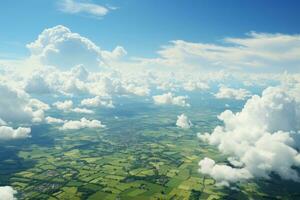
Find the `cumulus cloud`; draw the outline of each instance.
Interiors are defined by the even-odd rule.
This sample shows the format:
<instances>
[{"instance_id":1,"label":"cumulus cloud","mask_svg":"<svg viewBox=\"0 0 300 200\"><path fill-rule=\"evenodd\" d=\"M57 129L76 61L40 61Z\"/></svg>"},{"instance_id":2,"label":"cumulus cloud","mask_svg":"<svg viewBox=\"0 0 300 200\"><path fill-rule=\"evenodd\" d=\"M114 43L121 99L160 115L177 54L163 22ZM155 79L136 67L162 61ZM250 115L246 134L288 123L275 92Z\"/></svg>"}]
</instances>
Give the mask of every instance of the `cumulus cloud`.
<instances>
[{"instance_id":1,"label":"cumulus cloud","mask_svg":"<svg viewBox=\"0 0 300 200\"><path fill-rule=\"evenodd\" d=\"M85 118L81 118L79 121L75 120L65 121L62 127L61 126L61 130L74 130L86 128L103 128L106 126L102 124L101 121L95 120L89 120Z\"/></svg>"},{"instance_id":2,"label":"cumulus cloud","mask_svg":"<svg viewBox=\"0 0 300 200\"><path fill-rule=\"evenodd\" d=\"M71 110L73 106L73 102L70 100L66 100L62 102L60 101L53 103L54 107L55 105L57 109L65 111L69 111Z\"/></svg>"},{"instance_id":3,"label":"cumulus cloud","mask_svg":"<svg viewBox=\"0 0 300 200\"><path fill-rule=\"evenodd\" d=\"M183 88L188 91L201 90L205 90L209 89L209 85L208 84L204 82L194 81L187 81L187 82L183 84Z\"/></svg>"},{"instance_id":4,"label":"cumulus cloud","mask_svg":"<svg viewBox=\"0 0 300 200\"><path fill-rule=\"evenodd\" d=\"M49 124L59 124L64 122L65 121L61 119L48 116L48 117L45 118L45 122Z\"/></svg>"},{"instance_id":5,"label":"cumulus cloud","mask_svg":"<svg viewBox=\"0 0 300 200\"><path fill-rule=\"evenodd\" d=\"M73 108L73 102L70 100L66 100L62 102L60 101L53 103L54 107L55 105L58 110L63 110L65 112L72 112L81 113L90 114L94 113L93 111L85 108Z\"/></svg>"},{"instance_id":6,"label":"cumulus cloud","mask_svg":"<svg viewBox=\"0 0 300 200\"><path fill-rule=\"evenodd\" d=\"M246 98L251 96L251 93L247 90L242 88L236 89L227 87L223 85L219 88L219 90L215 95L216 98L221 99L229 99L244 100Z\"/></svg>"},{"instance_id":7,"label":"cumulus cloud","mask_svg":"<svg viewBox=\"0 0 300 200\"><path fill-rule=\"evenodd\" d=\"M189 98L186 96L173 96L175 95L169 92L161 95L156 95L152 97L154 101L154 103L158 105L167 104L176 105L185 107L189 107L190 105L185 101Z\"/></svg>"},{"instance_id":8,"label":"cumulus cloud","mask_svg":"<svg viewBox=\"0 0 300 200\"><path fill-rule=\"evenodd\" d=\"M0 186L0 200L16 200L15 194L16 196L17 192L17 191L12 188L11 186Z\"/></svg>"},{"instance_id":9,"label":"cumulus cloud","mask_svg":"<svg viewBox=\"0 0 300 200\"><path fill-rule=\"evenodd\" d=\"M16 129L11 128L13 127L4 126L0 126L0 140L4 140L19 139L30 137L30 135L31 129L29 128L20 127Z\"/></svg>"},{"instance_id":10,"label":"cumulus cloud","mask_svg":"<svg viewBox=\"0 0 300 200\"><path fill-rule=\"evenodd\" d=\"M44 77L42 77L39 73L35 73L26 81L24 90L28 93L39 94L43 94L50 93L51 91L50 85L45 81Z\"/></svg>"},{"instance_id":11,"label":"cumulus cloud","mask_svg":"<svg viewBox=\"0 0 300 200\"><path fill-rule=\"evenodd\" d=\"M50 94L53 96L66 96L71 98L74 96L84 97L89 96L100 96L104 103L108 103L108 105L112 95L133 95L144 96L149 95L150 92L148 80L144 80L138 75L129 77L114 70L110 70L106 72L90 72L82 65L78 65L67 71L62 71L53 67L46 67L37 71L20 83L20 87L24 85L23 82L25 82L25 89L28 93L36 95L37 94Z\"/></svg>"},{"instance_id":12,"label":"cumulus cloud","mask_svg":"<svg viewBox=\"0 0 300 200\"><path fill-rule=\"evenodd\" d=\"M111 51L103 51L101 52L102 58L106 61L112 61L110 62L116 61L120 59L126 55L127 55L127 51L121 46L117 46L114 50L110 52Z\"/></svg>"},{"instance_id":13,"label":"cumulus cloud","mask_svg":"<svg viewBox=\"0 0 300 200\"><path fill-rule=\"evenodd\" d=\"M253 177L252 176L246 169L240 168L242 169L237 168L233 168L229 166L222 164L216 164L215 161L209 158L205 157L204 159L199 162L200 169L199 170L201 173L209 175L214 178L219 186L229 186L229 183L245 180Z\"/></svg>"},{"instance_id":14,"label":"cumulus cloud","mask_svg":"<svg viewBox=\"0 0 300 200\"><path fill-rule=\"evenodd\" d=\"M48 105L36 99L33 99L26 93L23 90L11 87L0 83L0 93L4 98L0 98L0 118L6 122L18 123L20 122L24 123L29 122L41 122L44 117L44 110L50 109Z\"/></svg>"},{"instance_id":15,"label":"cumulus cloud","mask_svg":"<svg viewBox=\"0 0 300 200\"><path fill-rule=\"evenodd\" d=\"M228 109L219 115L219 118L225 125L216 127L211 134L199 134L199 137L210 144L217 146L220 151L234 158L235 162L242 166L238 171L243 170L243 175L246 171L250 176L246 177L256 177L269 178L272 172L276 173L283 179L287 179L296 181L300 181L299 175L294 167L300 166L300 155L298 151L300 146L299 137L300 102L296 100L292 93L285 88L279 87L269 87L263 91L261 96L253 95L246 103L240 112L234 113ZM226 183L235 181L223 176L223 178ZM206 173L202 168L200 164L200 171ZM213 174L207 173L215 178ZM222 181L219 177L218 181Z\"/></svg>"},{"instance_id":16,"label":"cumulus cloud","mask_svg":"<svg viewBox=\"0 0 300 200\"><path fill-rule=\"evenodd\" d=\"M72 111L78 113L93 114L94 112L94 111L84 108L75 108L70 111Z\"/></svg>"},{"instance_id":17,"label":"cumulus cloud","mask_svg":"<svg viewBox=\"0 0 300 200\"><path fill-rule=\"evenodd\" d=\"M83 64L78 65L74 66L71 70L71 74L73 78L76 78L81 81L86 81L88 79L89 75L89 73Z\"/></svg>"},{"instance_id":18,"label":"cumulus cloud","mask_svg":"<svg viewBox=\"0 0 300 200\"><path fill-rule=\"evenodd\" d=\"M102 17L109 13L110 9L110 8L101 5L90 3L78 2L75 0L62 0L59 4L59 9L63 12L71 14L77 14L81 13L90 15L98 18L101 17Z\"/></svg>"},{"instance_id":19,"label":"cumulus cloud","mask_svg":"<svg viewBox=\"0 0 300 200\"><path fill-rule=\"evenodd\" d=\"M39 35L37 40L27 45L27 47L31 53L31 57L40 61L44 65L48 65L60 67L60 68L65 70L79 64L84 64L92 70L96 70L99 66L100 52L100 48L87 38L83 37L76 33L72 33L69 29L63 26L59 25L52 28L46 29Z\"/></svg>"},{"instance_id":20,"label":"cumulus cloud","mask_svg":"<svg viewBox=\"0 0 300 200\"><path fill-rule=\"evenodd\" d=\"M52 28L46 29L39 35L37 40L27 45L27 47L30 51L32 56L40 60L41 63L47 65L57 66L63 69L69 69L74 66L80 64L84 64L92 70L98 69L99 63L100 48L87 38L83 37L76 33L72 33L69 29L63 26L59 25Z\"/></svg>"},{"instance_id":21,"label":"cumulus cloud","mask_svg":"<svg viewBox=\"0 0 300 200\"><path fill-rule=\"evenodd\" d=\"M41 65L55 66L65 71L75 66L79 66L83 65L90 71L98 71L102 68L100 66L106 67L119 64L115 63L124 56L126 55L126 51L122 46L117 46L112 52L105 50L103 50L93 42L87 38L80 35L80 34L72 32L69 28L59 25L43 30L42 32L34 42L27 44L27 48L30 50L31 54L30 59L35 61Z\"/></svg>"},{"instance_id":22,"label":"cumulus cloud","mask_svg":"<svg viewBox=\"0 0 300 200\"><path fill-rule=\"evenodd\" d=\"M140 96L145 96L149 95L150 91L148 87L146 86L140 85L142 86L137 86L134 84L128 84L124 86L124 89L129 93Z\"/></svg>"},{"instance_id":23,"label":"cumulus cloud","mask_svg":"<svg viewBox=\"0 0 300 200\"><path fill-rule=\"evenodd\" d=\"M114 107L113 103L111 99L103 98L100 97L100 96L96 96L92 98L83 99L81 102L81 105L89 107L99 107L101 106L105 107L112 108Z\"/></svg>"},{"instance_id":24,"label":"cumulus cloud","mask_svg":"<svg viewBox=\"0 0 300 200\"><path fill-rule=\"evenodd\" d=\"M185 114L180 114L182 115L177 116L176 126L177 126L184 129L189 129L192 125L192 123L191 122Z\"/></svg>"}]
</instances>

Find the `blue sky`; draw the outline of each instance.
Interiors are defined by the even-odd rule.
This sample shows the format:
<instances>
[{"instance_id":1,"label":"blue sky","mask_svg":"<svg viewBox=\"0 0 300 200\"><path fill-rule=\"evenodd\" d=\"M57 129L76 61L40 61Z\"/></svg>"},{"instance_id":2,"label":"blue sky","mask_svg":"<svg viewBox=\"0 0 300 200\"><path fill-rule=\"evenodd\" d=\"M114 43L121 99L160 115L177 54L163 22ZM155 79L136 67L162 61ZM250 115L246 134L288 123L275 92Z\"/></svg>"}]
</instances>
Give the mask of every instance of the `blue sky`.
<instances>
[{"instance_id":1,"label":"blue sky","mask_svg":"<svg viewBox=\"0 0 300 200\"><path fill-rule=\"evenodd\" d=\"M12 0L1 1L0 14L0 24L2 28L0 35L0 57L4 57L15 58L27 56L29 53L25 45L35 40L42 30L46 28L61 24L82 35L90 39L102 48L110 50L117 45L124 46L131 56L153 57L160 46L168 44L168 41L180 39L191 42L208 42L215 43L226 37L241 37L246 33L251 31L273 33L295 34L300 33L299 11L300 5L300 1L288 1L254 0L250 1L240 0L217 1L211 0L186 1L174 0L153 0L149 1L131 0L127 1L119 0L103 1L105 0L81 1L100 5L108 7L117 7L117 9L110 10L109 13L99 19L83 14L73 14L61 12L59 2L63 1L49 0L28 0L24 1Z\"/></svg>"}]
</instances>

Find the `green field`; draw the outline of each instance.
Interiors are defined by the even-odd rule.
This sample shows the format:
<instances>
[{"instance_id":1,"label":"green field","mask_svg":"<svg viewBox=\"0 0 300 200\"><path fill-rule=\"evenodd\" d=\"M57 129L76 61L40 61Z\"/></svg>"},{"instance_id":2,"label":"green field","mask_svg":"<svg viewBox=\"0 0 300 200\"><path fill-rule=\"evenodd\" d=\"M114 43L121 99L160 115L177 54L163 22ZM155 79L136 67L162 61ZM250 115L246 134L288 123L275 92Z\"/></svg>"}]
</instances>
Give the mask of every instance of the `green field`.
<instances>
[{"instance_id":1,"label":"green field","mask_svg":"<svg viewBox=\"0 0 300 200\"><path fill-rule=\"evenodd\" d=\"M218 122L215 118L217 111L211 112L203 109L200 115L197 110L189 110L185 113L194 116L193 121L195 125L192 129L184 130L178 128L173 124L179 111L172 108L165 108L164 110L150 109L138 112L130 116L122 116L116 119L108 112L98 113L108 127L104 129L84 129L76 131L60 131L56 126L42 125L33 127L32 139L24 141L14 141L1 147L0 177L1 183L13 186L18 192L18 199L68 199L72 200L81 199L112 199L136 200L151 199L240 199L295 199L300 198L299 184L281 180L277 177L267 180L254 180L243 183L239 183L229 188L216 187L214 180L207 176L204 176L198 172L198 162L205 157L210 157L219 162L226 162L226 155L222 155L214 148L197 140L196 132L210 131Z\"/></svg>"}]
</instances>

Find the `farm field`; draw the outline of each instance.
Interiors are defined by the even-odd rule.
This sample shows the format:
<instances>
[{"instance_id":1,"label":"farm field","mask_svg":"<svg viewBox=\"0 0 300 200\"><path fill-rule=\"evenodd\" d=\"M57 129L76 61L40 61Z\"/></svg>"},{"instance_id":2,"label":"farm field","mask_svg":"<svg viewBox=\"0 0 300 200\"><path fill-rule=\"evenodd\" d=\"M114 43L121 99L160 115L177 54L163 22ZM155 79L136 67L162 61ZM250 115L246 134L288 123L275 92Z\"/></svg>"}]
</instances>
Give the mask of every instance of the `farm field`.
<instances>
[{"instance_id":1,"label":"farm field","mask_svg":"<svg viewBox=\"0 0 300 200\"><path fill-rule=\"evenodd\" d=\"M193 121L196 126L187 130L178 129L174 124L174 119L170 118L175 111L170 107L155 109L151 109L151 104L136 102L147 112L132 110L130 116L121 115L126 111L121 109L113 111L121 117L115 118L107 116L106 121L108 128L100 129L84 129L73 131L59 131L56 126L46 125L33 126L33 140L21 143L14 141L5 147L1 147L1 181L6 182L16 188L20 199L89 199L93 200L102 199L185 199L247 199L251 197L255 199L274 198L281 198L300 194L297 190L298 184L286 182L276 182L276 177L266 181L255 180L236 184L233 189L222 187L217 187L213 179L198 172L198 162L205 157L210 157L221 163L228 163L227 157L211 146L198 140L196 136L197 132L207 131L220 122L213 120L214 112L207 110L203 110L201 115L195 110L190 110L188 114L196 116ZM132 99L127 101L126 109L130 109ZM103 118L107 113L99 111L99 115ZM283 187L287 191L284 194L280 192ZM10 153L9 159L4 158Z\"/></svg>"}]
</instances>

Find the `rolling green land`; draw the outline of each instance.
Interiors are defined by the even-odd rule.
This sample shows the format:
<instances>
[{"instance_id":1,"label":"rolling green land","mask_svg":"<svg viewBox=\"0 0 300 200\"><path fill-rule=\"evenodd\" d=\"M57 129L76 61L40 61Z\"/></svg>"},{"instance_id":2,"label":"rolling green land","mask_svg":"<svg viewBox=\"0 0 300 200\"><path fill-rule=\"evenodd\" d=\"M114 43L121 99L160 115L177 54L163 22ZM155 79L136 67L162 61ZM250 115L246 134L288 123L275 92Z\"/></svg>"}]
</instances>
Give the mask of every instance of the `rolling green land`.
<instances>
[{"instance_id":1,"label":"rolling green land","mask_svg":"<svg viewBox=\"0 0 300 200\"><path fill-rule=\"evenodd\" d=\"M9 184L17 190L19 199L88 199L92 200L105 199L126 199L130 200L157 199L284 199L295 199L300 198L299 184L280 180L275 176L269 180L254 180L250 182L234 185L232 189L216 187L214 180L198 172L198 161L205 157L209 157L221 162L226 162L226 156L221 154L214 148L198 140L196 136L197 131L209 131L219 123L215 118L219 111L197 110L191 109L184 112L193 117L192 120L195 125L192 129L184 130L177 128L174 124L176 117L180 110L169 107L158 110L153 107L129 114L130 105L126 105L127 110L118 110L119 119L115 119L111 112L96 113L106 124L108 128L100 129L85 129L74 131L59 131L56 126L44 125L32 127L32 138L25 141L15 141L5 145L0 145L0 180L2 184ZM126 112L128 115L121 115Z\"/></svg>"}]
</instances>

